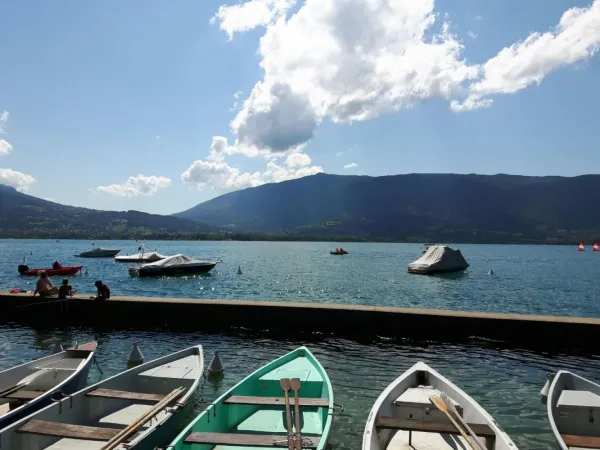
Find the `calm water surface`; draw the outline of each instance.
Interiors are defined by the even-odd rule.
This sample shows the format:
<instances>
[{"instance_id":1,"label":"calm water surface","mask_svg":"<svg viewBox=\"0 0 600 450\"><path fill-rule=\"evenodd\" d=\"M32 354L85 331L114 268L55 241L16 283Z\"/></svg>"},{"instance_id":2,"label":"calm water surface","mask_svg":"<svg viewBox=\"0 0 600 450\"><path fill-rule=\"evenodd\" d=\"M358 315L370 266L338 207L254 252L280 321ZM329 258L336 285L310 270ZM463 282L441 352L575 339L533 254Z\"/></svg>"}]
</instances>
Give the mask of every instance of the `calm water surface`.
<instances>
[{"instance_id":1,"label":"calm water surface","mask_svg":"<svg viewBox=\"0 0 600 450\"><path fill-rule=\"evenodd\" d=\"M597 356L551 355L494 347L489 343L475 341L471 344L459 345L432 342L414 343L401 343L383 340L364 345L345 340L315 336L308 342L286 341L242 333L208 334L200 332L184 333L162 330L134 331L67 328L59 330L50 328L43 330L14 326L0 326L0 370L28 360L48 355L57 341L63 343L84 342L96 338L99 343L97 354L98 364L105 374L102 376L95 366L90 370L88 382L93 383L126 369L126 361L133 342L139 342L147 361L159 356L196 344L204 345L207 365L214 350L219 349L226 368L225 377L219 382L207 381L197 395L196 399L213 400L252 371L300 345L306 344L321 362L331 378L336 402L345 405L344 415L335 419L331 440L333 450L360 449L365 420L375 399L388 384L418 360L423 360L460 386L493 415L521 449L556 448L550 431L544 406L540 402L539 392L545 381L546 373L561 368L568 368L592 379L600 380L600 360Z\"/></svg>"},{"instance_id":2,"label":"calm water surface","mask_svg":"<svg viewBox=\"0 0 600 450\"><path fill-rule=\"evenodd\" d=\"M147 242L148 246L166 254L182 253L188 256L218 258L222 261L208 275L170 278L138 279L128 276L128 264L116 263L111 259L83 259L72 256L91 247L88 241L20 240L0 240L0 289L18 288L34 290L35 278L18 276L17 267L25 257L29 267L49 267L57 257L64 265L83 264L90 275L72 277L71 282L79 291L92 292L94 280L101 279L109 285L114 294L229 299L252 299L396 306L600 317L600 253L576 252L576 247L558 246L520 246L458 245L471 266L463 276L416 276L407 273L407 264L420 257L420 246L415 244L268 243L262 242ZM122 248L122 254L137 252L137 244L133 241L96 241L97 246ZM330 255L329 251L340 245L349 250L350 255L338 256ZM492 276L488 275L490 268L496 273ZM237 276L238 266L244 272Z\"/></svg>"}]
</instances>

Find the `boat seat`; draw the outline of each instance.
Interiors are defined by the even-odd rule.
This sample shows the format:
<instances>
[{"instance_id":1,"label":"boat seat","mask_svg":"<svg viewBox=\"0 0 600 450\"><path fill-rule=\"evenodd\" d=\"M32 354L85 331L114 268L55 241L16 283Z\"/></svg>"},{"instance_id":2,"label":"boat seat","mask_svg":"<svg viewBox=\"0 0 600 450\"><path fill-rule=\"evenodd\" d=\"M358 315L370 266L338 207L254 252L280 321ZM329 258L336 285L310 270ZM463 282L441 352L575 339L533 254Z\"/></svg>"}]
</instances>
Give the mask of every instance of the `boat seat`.
<instances>
[{"instance_id":1,"label":"boat seat","mask_svg":"<svg viewBox=\"0 0 600 450\"><path fill-rule=\"evenodd\" d=\"M459 434L459 432L450 421L446 422L438 422L414 420L397 419L393 417L379 416L376 422L376 427L378 428L425 432L455 434ZM495 433L488 425L482 424L468 424L469 426L478 437L495 437Z\"/></svg>"},{"instance_id":2,"label":"boat seat","mask_svg":"<svg viewBox=\"0 0 600 450\"><path fill-rule=\"evenodd\" d=\"M122 430L117 428L105 428L77 425L55 422L39 420L33 420L29 421L18 429L17 432L64 438L78 439L100 441L108 441L118 434Z\"/></svg>"},{"instance_id":3,"label":"boat seat","mask_svg":"<svg viewBox=\"0 0 600 450\"><path fill-rule=\"evenodd\" d=\"M35 391L31 390L19 389L3 397L5 398L19 400L32 400L45 393L47 391Z\"/></svg>"},{"instance_id":4,"label":"boat seat","mask_svg":"<svg viewBox=\"0 0 600 450\"><path fill-rule=\"evenodd\" d=\"M285 406L285 397L273 397L251 396L231 396L222 403L227 404L254 405L265 406ZM299 397L299 406L312 407L329 407L329 399L325 398L313 398ZM291 406L295 406L295 400L293 396L290 396L289 401Z\"/></svg>"},{"instance_id":5,"label":"boat seat","mask_svg":"<svg viewBox=\"0 0 600 450\"><path fill-rule=\"evenodd\" d=\"M280 447L285 448L287 445L287 435L257 434L216 433L202 432L192 432L185 438L184 443L193 444L223 445L230 446L253 447ZM317 448L320 441L320 437L313 436L307 437L303 436L303 449L310 449Z\"/></svg>"},{"instance_id":6,"label":"boat seat","mask_svg":"<svg viewBox=\"0 0 600 450\"><path fill-rule=\"evenodd\" d=\"M419 387L410 388L405 391L395 400L394 404L397 406L432 406L432 403L430 399L431 396L440 396L441 392L437 389L431 386L417 386ZM460 404L450 397L450 399L461 416L463 412Z\"/></svg>"},{"instance_id":7,"label":"boat seat","mask_svg":"<svg viewBox=\"0 0 600 450\"><path fill-rule=\"evenodd\" d=\"M595 449L600 449L600 437L581 436L575 435L565 435L561 434L562 439L566 445L572 448L581 448L586 449L590 448Z\"/></svg>"},{"instance_id":8,"label":"boat seat","mask_svg":"<svg viewBox=\"0 0 600 450\"><path fill-rule=\"evenodd\" d=\"M76 370L85 360L85 358L65 358L57 361L51 362L43 365L37 366L33 369L37 370L46 369L71 370Z\"/></svg>"},{"instance_id":9,"label":"boat seat","mask_svg":"<svg viewBox=\"0 0 600 450\"><path fill-rule=\"evenodd\" d=\"M99 388L92 391L86 393L85 395L91 397L105 398L126 400L139 401L158 402L163 399L166 395L159 394L155 394L132 392Z\"/></svg>"},{"instance_id":10,"label":"boat seat","mask_svg":"<svg viewBox=\"0 0 600 450\"><path fill-rule=\"evenodd\" d=\"M83 447L86 450L100 450L106 445L106 441L95 441L91 440L79 439L64 438L57 441L49 446L44 448L44 450L81 450Z\"/></svg>"},{"instance_id":11,"label":"boat seat","mask_svg":"<svg viewBox=\"0 0 600 450\"><path fill-rule=\"evenodd\" d=\"M137 375L143 377L159 378L180 379L196 380L198 371L197 356L193 355L155 367L149 369Z\"/></svg>"},{"instance_id":12,"label":"boat seat","mask_svg":"<svg viewBox=\"0 0 600 450\"><path fill-rule=\"evenodd\" d=\"M108 426L127 426L135 421L143 414L153 407L152 405L142 404L133 404L116 411L100 419L98 423ZM143 424L142 428L146 428L157 421L160 422L168 412L164 409L163 409L149 419Z\"/></svg>"},{"instance_id":13,"label":"boat seat","mask_svg":"<svg viewBox=\"0 0 600 450\"><path fill-rule=\"evenodd\" d=\"M563 390L560 395L557 404L557 408L580 408L593 409L600 408L600 396L590 391L568 390Z\"/></svg>"}]
</instances>

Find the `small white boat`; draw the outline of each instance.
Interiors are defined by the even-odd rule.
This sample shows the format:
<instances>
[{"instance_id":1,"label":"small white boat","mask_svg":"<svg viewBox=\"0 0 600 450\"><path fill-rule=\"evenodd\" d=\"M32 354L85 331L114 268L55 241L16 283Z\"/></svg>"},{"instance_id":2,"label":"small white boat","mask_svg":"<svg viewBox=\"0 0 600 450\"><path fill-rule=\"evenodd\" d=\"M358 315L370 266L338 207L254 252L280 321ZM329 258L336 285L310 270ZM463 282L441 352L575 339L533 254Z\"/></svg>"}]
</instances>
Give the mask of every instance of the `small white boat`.
<instances>
[{"instance_id":1,"label":"small white boat","mask_svg":"<svg viewBox=\"0 0 600 450\"><path fill-rule=\"evenodd\" d=\"M388 386L376 400L367 420L363 437L362 450L438 449L517 450L516 446L490 415L466 393L423 362L418 362ZM432 402L441 400L448 407L452 420Z\"/></svg>"},{"instance_id":2,"label":"small white boat","mask_svg":"<svg viewBox=\"0 0 600 450\"><path fill-rule=\"evenodd\" d=\"M146 264L128 269L131 276L147 277L146 276L180 275L184 274L207 273L218 263L211 261L195 260L187 257L182 254L177 254L153 263Z\"/></svg>"},{"instance_id":3,"label":"small white boat","mask_svg":"<svg viewBox=\"0 0 600 450\"><path fill-rule=\"evenodd\" d=\"M5 370L0 373L0 429L4 428L37 410L51 403L53 398L59 397L61 393L70 394L83 388L86 384L89 369L97 346L97 342L91 342L76 347Z\"/></svg>"},{"instance_id":4,"label":"small white boat","mask_svg":"<svg viewBox=\"0 0 600 450\"><path fill-rule=\"evenodd\" d=\"M168 257L159 253L155 251L149 252L142 252L137 254L131 255L127 255L115 256L115 261L125 263L141 263L145 262L149 263L159 261L164 259Z\"/></svg>"},{"instance_id":5,"label":"small white boat","mask_svg":"<svg viewBox=\"0 0 600 450\"><path fill-rule=\"evenodd\" d=\"M201 346L196 346L154 360L128 370L86 388L23 419L0 431L0 443L4 449L45 450L151 449L169 442L177 431L178 421L173 416L181 418L186 404L197 387L204 370L203 350Z\"/></svg>"},{"instance_id":6,"label":"small white boat","mask_svg":"<svg viewBox=\"0 0 600 450\"><path fill-rule=\"evenodd\" d=\"M600 386L580 376L565 370L560 370L551 380L550 378L542 391L543 398L547 393L547 398L542 401L546 403L548 417L553 434L561 450L592 448L600 449Z\"/></svg>"},{"instance_id":7,"label":"small white boat","mask_svg":"<svg viewBox=\"0 0 600 450\"><path fill-rule=\"evenodd\" d=\"M78 255L74 255L77 257L94 258L113 257L119 253L121 249L110 249L99 247L94 247L93 249L85 251Z\"/></svg>"}]
</instances>

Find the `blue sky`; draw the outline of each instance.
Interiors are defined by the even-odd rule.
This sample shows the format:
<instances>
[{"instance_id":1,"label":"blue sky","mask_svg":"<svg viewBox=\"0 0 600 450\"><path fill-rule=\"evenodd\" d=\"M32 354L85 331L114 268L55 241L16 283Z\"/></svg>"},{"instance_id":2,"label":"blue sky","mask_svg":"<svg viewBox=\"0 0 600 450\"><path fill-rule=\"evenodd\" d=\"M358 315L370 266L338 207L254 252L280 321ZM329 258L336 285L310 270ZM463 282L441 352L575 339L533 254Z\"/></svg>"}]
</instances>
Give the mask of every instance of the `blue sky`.
<instances>
[{"instance_id":1,"label":"blue sky","mask_svg":"<svg viewBox=\"0 0 600 450\"><path fill-rule=\"evenodd\" d=\"M600 65L596 52L600 46L600 4L583 1L544 0L488 2L470 0L409 2L401 9L384 0L322 0L254 0L243 2L180 0L176 2L154 0L67 2L28 2L5 0L0 5L0 181L11 184L28 193L67 204L103 209L134 209L157 213L174 213L230 190L317 173L380 175L417 172L496 173L569 176L598 172L600 161L598 116Z\"/></svg>"}]
</instances>

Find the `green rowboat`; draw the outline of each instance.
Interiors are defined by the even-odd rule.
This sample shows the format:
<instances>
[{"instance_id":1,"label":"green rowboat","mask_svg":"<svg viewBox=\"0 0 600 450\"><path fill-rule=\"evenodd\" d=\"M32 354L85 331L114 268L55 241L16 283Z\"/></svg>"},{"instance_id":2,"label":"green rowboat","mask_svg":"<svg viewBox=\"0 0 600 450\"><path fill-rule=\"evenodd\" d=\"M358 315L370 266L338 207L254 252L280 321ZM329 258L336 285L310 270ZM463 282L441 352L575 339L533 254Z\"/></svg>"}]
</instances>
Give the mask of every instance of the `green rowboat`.
<instances>
[{"instance_id":1,"label":"green rowboat","mask_svg":"<svg viewBox=\"0 0 600 450\"><path fill-rule=\"evenodd\" d=\"M325 448L331 427L334 407L332 386L324 369L311 352L305 347L301 347L267 364L247 377L219 398L198 416L167 448L178 450L228 450L276 448L291 448L288 439L285 397L282 387L286 379L300 379L300 389L298 390L302 449L321 449ZM297 418L294 413L294 391L289 389L289 397L292 426ZM297 427L293 426L292 433L296 432Z\"/></svg>"}]
</instances>

